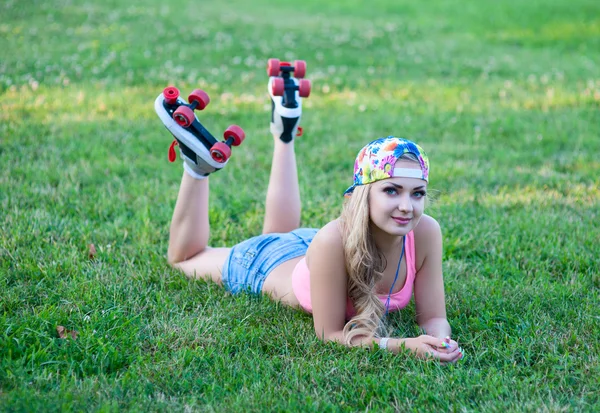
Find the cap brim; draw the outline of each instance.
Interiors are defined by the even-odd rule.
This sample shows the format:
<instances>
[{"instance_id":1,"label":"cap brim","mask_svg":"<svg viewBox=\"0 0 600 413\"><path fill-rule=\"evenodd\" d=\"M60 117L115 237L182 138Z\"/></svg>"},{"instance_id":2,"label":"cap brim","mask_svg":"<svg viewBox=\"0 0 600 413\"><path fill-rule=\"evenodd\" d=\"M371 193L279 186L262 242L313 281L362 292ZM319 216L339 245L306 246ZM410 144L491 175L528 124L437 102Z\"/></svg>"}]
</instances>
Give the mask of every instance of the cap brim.
<instances>
[{"instance_id":1,"label":"cap brim","mask_svg":"<svg viewBox=\"0 0 600 413\"><path fill-rule=\"evenodd\" d=\"M350 196L353 192L356 186L356 184L354 184L348 188L343 194L345 196Z\"/></svg>"}]
</instances>

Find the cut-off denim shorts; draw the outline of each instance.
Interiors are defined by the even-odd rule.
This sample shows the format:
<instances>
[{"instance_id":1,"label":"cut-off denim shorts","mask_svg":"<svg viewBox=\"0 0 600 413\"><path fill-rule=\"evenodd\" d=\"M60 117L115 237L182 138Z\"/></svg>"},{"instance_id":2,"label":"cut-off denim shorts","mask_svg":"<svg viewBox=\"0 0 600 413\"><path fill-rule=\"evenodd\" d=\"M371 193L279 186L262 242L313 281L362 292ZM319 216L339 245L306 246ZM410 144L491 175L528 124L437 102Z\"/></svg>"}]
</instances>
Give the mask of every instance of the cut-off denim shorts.
<instances>
[{"instance_id":1,"label":"cut-off denim shorts","mask_svg":"<svg viewBox=\"0 0 600 413\"><path fill-rule=\"evenodd\" d=\"M305 255L308 247L318 230L310 228L300 228L287 233L272 233L256 236L234 246L226 260L223 267L222 279L224 287L233 294L245 292L260 294L265 280L271 271L282 263L294 258Z\"/></svg>"}]
</instances>

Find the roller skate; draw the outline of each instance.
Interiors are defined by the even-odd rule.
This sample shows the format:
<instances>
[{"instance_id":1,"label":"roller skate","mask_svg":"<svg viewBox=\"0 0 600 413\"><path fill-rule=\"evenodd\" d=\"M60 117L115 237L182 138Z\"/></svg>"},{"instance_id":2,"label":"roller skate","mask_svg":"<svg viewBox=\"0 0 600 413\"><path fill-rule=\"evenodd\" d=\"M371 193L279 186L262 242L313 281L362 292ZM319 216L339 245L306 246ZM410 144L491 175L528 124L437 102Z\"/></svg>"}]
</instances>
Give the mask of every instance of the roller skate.
<instances>
[{"instance_id":1,"label":"roller skate","mask_svg":"<svg viewBox=\"0 0 600 413\"><path fill-rule=\"evenodd\" d=\"M301 98L305 98L309 96L311 88L311 82L304 78L306 71L306 62L302 60L295 60L293 66L288 62L280 62L278 59L272 58L268 60L267 71L269 78L268 90L272 102L272 106L270 128L271 133L279 137L283 142L288 143L296 136L302 136L302 129L299 125L302 112L302 102Z\"/></svg>"},{"instance_id":2,"label":"roller skate","mask_svg":"<svg viewBox=\"0 0 600 413\"><path fill-rule=\"evenodd\" d=\"M223 168L226 164L231 155L231 146L239 146L246 137L241 127L234 125L229 126L224 133L224 141L218 141L200 122L194 113L194 109L204 110L210 101L208 94L202 90L196 89L189 95L187 104L179 98L179 90L171 86L165 88L155 101L155 110L164 125L175 138L169 149L169 161L174 162L176 158L175 145L179 146L181 157L184 161L184 169L193 176L198 177L206 176Z\"/></svg>"}]
</instances>

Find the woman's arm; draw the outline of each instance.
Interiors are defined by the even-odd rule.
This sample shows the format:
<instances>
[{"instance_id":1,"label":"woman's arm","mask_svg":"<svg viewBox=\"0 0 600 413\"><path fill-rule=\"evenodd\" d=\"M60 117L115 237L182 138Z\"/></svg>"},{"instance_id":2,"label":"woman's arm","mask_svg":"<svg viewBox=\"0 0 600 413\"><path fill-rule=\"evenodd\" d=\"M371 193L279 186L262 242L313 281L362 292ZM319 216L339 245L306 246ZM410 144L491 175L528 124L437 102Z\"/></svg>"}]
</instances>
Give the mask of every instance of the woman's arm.
<instances>
[{"instance_id":1,"label":"woman's arm","mask_svg":"<svg viewBox=\"0 0 600 413\"><path fill-rule=\"evenodd\" d=\"M385 340L386 350L391 352L397 354L404 350L409 350L419 358L426 359L436 359L442 362L455 362L462 357L462 351L454 341L449 342L429 335L422 335L414 338L385 338L363 337L356 338L350 345L352 347L358 346L372 348L376 344L382 348L382 340ZM333 341L343 344L345 344L342 331L340 331L330 335L326 340ZM445 349L443 342L450 346Z\"/></svg>"},{"instance_id":2,"label":"woman's arm","mask_svg":"<svg viewBox=\"0 0 600 413\"><path fill-rule=\"evenodd\" d=\"M345 324L345 318L347 294L347 277L342 240L337 220L329 223L318 232L309 246L306 257L310 275L310 291L315 332L319 338L324 341L334 340L344 344L342 332Z\"/></svg>"},{"instance_id":3,"label":"woman's arm","mask_svg":"<svg viewBox=\"0 0 600 413\"><path fill-rule=\"evenodd\" d=\"M415 231L415 248L417 256L417 271L414 288L415 304L417 322L427 336L435 338L438 342L431 341L432 350L439 354L442 361L455 362L463 357L462 349L458 347L458 342L450 340L451 329L446 316L445 298L442 268L442 236L440 227L436 220L429 216L423 215Z\"/></svg>"},{"instance_id":4,"label":"woman's arm","mask_svg":"<svg viewBox=\"0 0 600 413\"><path fill-rule=\"evenodd\" d=\"M418 257L417 262L418 266L414 287L415 302L417 322L426 334L439 338L443 338L451 335L451 329L446 317L445 297L442 270L442 236L440 227L436 220L424 214L415 231L415 249Z\"/></svg>"},{"instance_id":5,"label":"woman's arm","mask_svg":"<svg viewBox=\"0 0 600 413\"><path fill-rule=\"evenodd\" d=\"M333 221L320 230L311 243L307 255L307 264L310 272L311 288L311 298L313 313L314 328L317 335L322 341L334 341L347 346L343 333L343 329L346 322L345 318L347 298L347 276L341 235L337 226L337 221ZM447 351L439 351L442 347L442 340L430 335L424 335L414 338L387 338L387 350L397 354L404 348L412 351L420 358L434 358L444 362L456 361L458 356L456 347ZM349 345L353 347L358 346L373 348L375 344L382 345L379 337L356 337Z\"/></svg>"},{"instance_id":6,"label":"woman's arm","mask_svg":"<svg viewBox=\"0 0 600 413\"><path fill-rule=\"evenodd\" d=\"M342 238L337 219L328 224L319 231L312 241L307 252L307 263L310 273L310 290L314 328L317 335L322 341L334 341L347 346L343 331L346 321L348 277L346 269ZM374 343L380 343L380 338L363 336L355 338L349 345L356 346L373 347ZM399 341L394 339L389 342L388 348L393 351L399 349Z\"/></svg>"}]
</instances>

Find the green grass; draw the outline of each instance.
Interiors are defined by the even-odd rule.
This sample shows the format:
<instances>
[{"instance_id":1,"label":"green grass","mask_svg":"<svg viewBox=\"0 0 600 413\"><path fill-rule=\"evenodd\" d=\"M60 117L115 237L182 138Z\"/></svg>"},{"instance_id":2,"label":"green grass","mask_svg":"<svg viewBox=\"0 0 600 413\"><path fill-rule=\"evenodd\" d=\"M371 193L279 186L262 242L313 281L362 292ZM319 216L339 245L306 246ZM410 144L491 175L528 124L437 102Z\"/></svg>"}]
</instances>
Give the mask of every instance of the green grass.
<instances>
[{"instance_id":1,"label":"green grass","mask_svg":"<svg viewBox=\"0 0 600 413\"><path fill-rule=\"evenodd\" d=\"M594 0L475 1L437 0L426 2L375 0L276 2L254 0L157 2L10 0L0 6L0 411L165 411L597 411L600 385L600 246L600 5ZM356 151L368 140L391 133L421 142L431 159L431 186L438 195L428 211L440 222L444 233L444 266L449 320L468 357L452 367L406 357L320 343L314 335L310 317L260 297L231 296L215 284L188 280L166 264L168 228L182 167L167 162L168 135L153 112L153 99L170 83L186 92L200 86L212 97L203 119L215 135L233 122L242 125L248 137L226 168L211 180L212 245L231 245L260 231L271 155L265 65L268 57L306 60L314 91L305 102L304 134L297 145L305 226L320 226L338 215ZM391 319L397 335L416 335L413 304ZM55 329L60 325L79 332L76 340L60 340ZM98 248L95 262L87 259L90 242Z\"/></svg>"}]
</instances>

